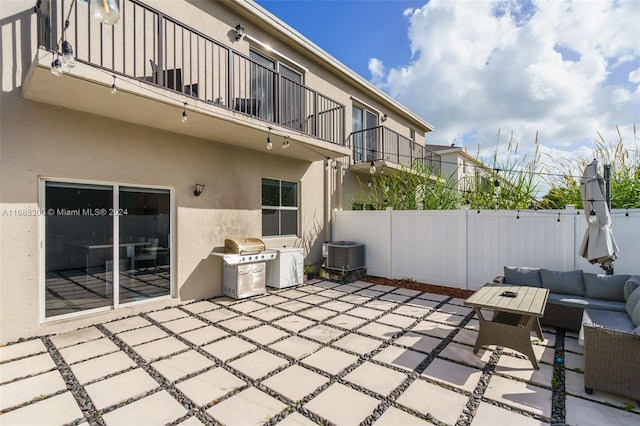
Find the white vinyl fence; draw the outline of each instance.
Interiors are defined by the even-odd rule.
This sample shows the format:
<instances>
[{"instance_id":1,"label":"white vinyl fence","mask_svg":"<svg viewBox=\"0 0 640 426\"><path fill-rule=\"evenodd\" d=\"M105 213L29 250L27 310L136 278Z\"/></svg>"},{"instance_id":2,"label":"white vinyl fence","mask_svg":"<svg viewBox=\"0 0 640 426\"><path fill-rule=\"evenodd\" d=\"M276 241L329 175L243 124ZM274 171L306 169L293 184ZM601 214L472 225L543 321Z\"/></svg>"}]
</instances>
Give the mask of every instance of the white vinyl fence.
<instances>
[{"instance_id":1,"label":"white vinyl fence","mask_svg":"<svg viewBox=\"0 0 640 426\"><path fill-rule=\"evenodd\" d=\"M332 239L336 241L356 241L365 245L366 266L368 275L400 279L412 279L420 282L474 290L502 274L504 265L535 267L561 271L580 270L595 273L605 273L598 265L592 265L577 254L587 226L584 212L570 208L565 210L526 211L522 212L500 210L400 211L334 211ZM612 225L614 237L620 249L614 268L615 274L640 274L640 209L612 211Z\"/></svg>"}]
</instances>

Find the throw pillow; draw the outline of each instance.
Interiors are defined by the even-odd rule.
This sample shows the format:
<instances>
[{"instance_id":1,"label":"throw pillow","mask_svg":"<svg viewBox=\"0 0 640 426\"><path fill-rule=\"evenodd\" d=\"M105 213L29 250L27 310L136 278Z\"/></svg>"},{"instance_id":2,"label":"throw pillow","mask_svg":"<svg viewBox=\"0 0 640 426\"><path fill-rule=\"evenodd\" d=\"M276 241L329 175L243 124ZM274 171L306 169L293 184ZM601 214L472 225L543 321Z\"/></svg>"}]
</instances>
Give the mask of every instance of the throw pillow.
<instances>
[{"instance_id":1,"label":"throw pillow","mask_svg":"<svg viewBox=\"0 0 640 426\"><path fill-rule=\"evenodd\" d=\"M639 287L634 290L634 291L630 296L626 303L625 307L628 314L632 317L635 309L638 306L640 306L640 287Z\"/></svg>"},{"instance_id":2,"label":"throw pillow","mask_svg":"<svg viewBox=\"0 0 640 426\"><path fill-rule=\"evenodd\" d=\"M564 294L581 296L585 296L585 284L583 280L583 272L579 270L573 271L563 272L540 269L540 275L542 283L542 287L550 289L550 292Z\"/></svg>"},{"instance_id":3,"label":"throw pillow","mask_svg":"<svg viewBox=\"0 0 640 426\"><path fill-rule=\"evenodd\" d=\"M623 288L626 281L631 277L628 275L608 275L584 273L584 281L586 289L586 296L590 298L624 302L625 301Z\"/></svg>"},{"instance_id":4,"label":"throw pillow","mask_svg":"<svg viewBox=\"0 0 640 426\"><path fill-rule=\"evenodd\" d=\"M637 287L640 287L640 275L635 275L628 278L623 287L623 290L625 302L629 297Z\"/></svg>"},{"instance_id":5,"label":"throw pillow","mask_svg":"<svg viewBox=\"0 0 640 426\"><path fill-rule=\"evenodd\" d=\"M535 268L521 267L516 267L504 266L504 284L525 286L540 287L543 285L541 285L539 269Z\"/></svg>"}]
</instances>

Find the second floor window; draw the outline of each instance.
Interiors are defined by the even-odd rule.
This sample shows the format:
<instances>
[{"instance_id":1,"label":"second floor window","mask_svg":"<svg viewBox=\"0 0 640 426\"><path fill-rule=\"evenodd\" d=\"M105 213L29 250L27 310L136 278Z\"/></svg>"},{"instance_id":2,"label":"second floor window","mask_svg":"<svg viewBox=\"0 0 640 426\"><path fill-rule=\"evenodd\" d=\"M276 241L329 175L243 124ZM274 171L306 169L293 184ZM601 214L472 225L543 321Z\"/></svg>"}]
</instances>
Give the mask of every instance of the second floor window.
<instances>
[{"instance_id":1,"label":"second floor window","mask_svg":"<svg viewBox=\"0 0 640 426\"><path fill-rule=\"evenodd\" d=\"M262 178L262 236L296 236L298 231L298 183L274 179Z\"/></svg>"}]
</instances>

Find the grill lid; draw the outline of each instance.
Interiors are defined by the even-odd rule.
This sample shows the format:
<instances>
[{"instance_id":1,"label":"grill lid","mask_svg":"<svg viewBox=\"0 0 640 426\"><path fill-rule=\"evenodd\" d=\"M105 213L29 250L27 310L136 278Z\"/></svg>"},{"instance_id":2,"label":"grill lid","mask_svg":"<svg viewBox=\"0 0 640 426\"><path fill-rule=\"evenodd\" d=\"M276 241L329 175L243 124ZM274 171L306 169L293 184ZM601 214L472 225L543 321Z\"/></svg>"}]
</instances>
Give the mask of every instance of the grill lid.
<instances>
[{"instance_id":1,"label":"grill lid","mask_svg":"<svg viewBox=\"0 0 640 426\"><path fill-rule=\"evenodd\" d=\"M259 253L265 250L265 243L261 240L257 238L230 238L225 240L225 253L242 254L252 254Z\"/></svg>"}]
</instances>

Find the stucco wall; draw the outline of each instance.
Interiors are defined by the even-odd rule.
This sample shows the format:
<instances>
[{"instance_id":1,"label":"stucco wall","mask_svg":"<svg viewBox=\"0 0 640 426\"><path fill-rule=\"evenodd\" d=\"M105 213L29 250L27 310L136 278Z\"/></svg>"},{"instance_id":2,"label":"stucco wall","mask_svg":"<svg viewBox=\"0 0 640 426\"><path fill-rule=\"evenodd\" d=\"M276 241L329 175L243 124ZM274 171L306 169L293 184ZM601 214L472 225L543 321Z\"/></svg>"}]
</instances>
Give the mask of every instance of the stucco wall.
<instances>
[{"instance_id":1,"label":"stucco wall","mask_svg":"<svg viewBox=\"0 0 640 426\"><path fill-rule=\"evenodd\" d=\"M221 295L221 259L208 255L214 248L223 246L225 238L232 236L261 236L261 177L269 177L300 182L302 229L318 231L307 238L323 237L323 201L324 169L321 162L312 163L280 157L264 152L241 149L209 141L192 138L47 105L23 100L17 91L13 93L2 92L2 137L0 171L1 186L0 197L3 211L39 208L38 181L44 177L142 186L149 185L172 188L175 200L174 221L174 293L181 301ZM55 329L55 323L42 329L38 323L41 291L40 242L43 236L38 217L9 216L0 216L2 254L0 261L2 297L0 303L2 313L1 340L5 341L41 331ZM302 244L297 239L265 239L270 246ZM195 181L207 184L200 198L193 195ZM311 258L319 258L317 247Z\"/></svg>"}]
</instances>

